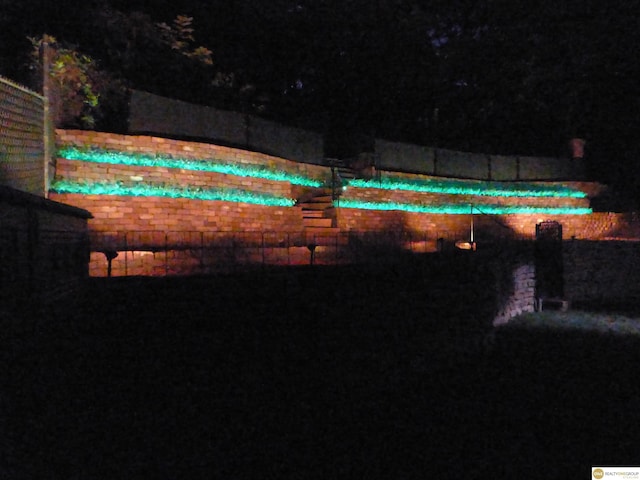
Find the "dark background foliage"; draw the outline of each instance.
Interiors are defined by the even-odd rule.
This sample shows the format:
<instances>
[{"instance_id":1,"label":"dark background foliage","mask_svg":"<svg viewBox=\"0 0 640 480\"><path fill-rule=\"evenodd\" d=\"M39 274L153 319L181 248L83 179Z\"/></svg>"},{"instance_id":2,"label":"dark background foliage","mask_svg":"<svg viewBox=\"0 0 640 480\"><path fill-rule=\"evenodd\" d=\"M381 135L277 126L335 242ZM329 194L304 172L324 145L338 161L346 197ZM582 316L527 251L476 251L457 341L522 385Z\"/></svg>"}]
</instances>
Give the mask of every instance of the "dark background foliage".
<instances>
[{"instance_id":1,"label":"dark background foliage","mask_svg":"<svg viewBox=\"0 0 640 480\"><path fill-rule=\"evenodd\" d=\"M594 178L619 184L626 192L635 192L638 120L640 103L636 89L640 75L636 53L640 45L637 1L539 1L533 2L450 0L377 0L276 0L269 2L207 0L67 1L64 6L43 0L20 2L0 0L0 73L20 81L30 81L26 60L29 43L25 37L49 34L96 59L100 66L130 87L216 107L244 111L302 127L326 132L349 132L389 139L485 153L563 156L568 138L579 136L587 140L587 151ZM212 52L212 65L189 57L166 42L156 24L169 24L181 14L192 18L193 38L189 48L205 47Z\"/></svg>"}]
</instances>

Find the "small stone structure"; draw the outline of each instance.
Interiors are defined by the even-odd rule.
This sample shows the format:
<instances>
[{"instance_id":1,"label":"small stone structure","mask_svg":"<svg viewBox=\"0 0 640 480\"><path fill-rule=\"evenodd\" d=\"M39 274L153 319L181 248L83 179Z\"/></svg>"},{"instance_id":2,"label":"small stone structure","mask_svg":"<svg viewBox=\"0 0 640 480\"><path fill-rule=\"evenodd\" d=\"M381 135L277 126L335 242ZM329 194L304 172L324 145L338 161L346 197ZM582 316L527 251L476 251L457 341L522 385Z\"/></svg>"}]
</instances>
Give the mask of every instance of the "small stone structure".
<instances>
[{"instance_id":1,"label":"small stone structure","mask_svg":"<svg viewBox=\"0 0 640 480\"><path fill-rule=\"evenodd\" d=\"M519 248L509 251L500 252L492 261L492 269L495 273L496 283L496 291L498 295L498 310L494 318L493 324L497 326L506 323L512 318L526 312L533 312L535 308L535 296L536 274L532 245L528 243Z\"/></svg>"}]
</instances>

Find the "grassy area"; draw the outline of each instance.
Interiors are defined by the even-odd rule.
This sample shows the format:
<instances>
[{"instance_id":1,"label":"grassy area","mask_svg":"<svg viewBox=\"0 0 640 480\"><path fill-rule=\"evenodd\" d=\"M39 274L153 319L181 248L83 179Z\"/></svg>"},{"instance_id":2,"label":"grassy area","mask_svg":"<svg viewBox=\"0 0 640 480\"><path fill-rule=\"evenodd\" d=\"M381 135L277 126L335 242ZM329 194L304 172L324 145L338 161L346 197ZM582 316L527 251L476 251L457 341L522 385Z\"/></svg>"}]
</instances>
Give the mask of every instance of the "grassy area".
<instances>
[{"instance_id":1,"label":"grassy area","mask_svg":"<svg viewBox=\"0 0 640 480\"><path fill-rule=\"evenodd\" d=\"M575 331L583 331L619 335L628 335L640 337L640 316L634 317L613 312L607 313L576 310L564 311L546 311L534 313L525 313L510 321L507 328L526 328Z\"/></svg>"}]
</instances>

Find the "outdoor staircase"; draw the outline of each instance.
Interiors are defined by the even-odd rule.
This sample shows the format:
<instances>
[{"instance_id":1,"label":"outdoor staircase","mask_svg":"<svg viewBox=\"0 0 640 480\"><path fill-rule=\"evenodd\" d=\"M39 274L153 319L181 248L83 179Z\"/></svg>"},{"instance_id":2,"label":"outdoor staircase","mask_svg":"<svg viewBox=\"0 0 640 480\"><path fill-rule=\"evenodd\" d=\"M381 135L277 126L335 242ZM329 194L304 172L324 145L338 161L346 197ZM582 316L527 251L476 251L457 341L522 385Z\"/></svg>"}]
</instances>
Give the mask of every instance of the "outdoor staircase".
<instances>
[{"instance_id":1,"label":"outdoor staircase","mask_svg":"<svg viewBox=\"0 0 640 480\"><path fill-rule=\"evenodd\" d=\"M356 178L356 175L354 171L349 165L348 161L344 159L332 158L328 158L327 162L331 167L333 173L338 184L342 186L346 181Z\"/></svg>"},{"instance_id":2,"label":"outdoor staircase","mask_svg":"<svg viewBox=\"0 0 640 480\"><path fill-rule=\"evenodd\" d=\"M303 222L303 226L307 232L312 233L328 229L332 230L336 227L335 210L333 203L332 192L330 188L319 188L314 189L302 198L297 205L301 207Z\"/></svg>"},{"instance_id":3,"label":"outdoor staircase","mask_svg":"<svg viewBox=\"0 0 640 480\"><path fill-rule=\"evenodd\" d=\"M338 245L344 240L337 225L336 210L334 206L334 188L311 188L299 199L297 204L301 209L303 225L302 245L306 246L310 253L309 263L313 266L317 254L327 255L327 247L331 248L330 256L334 259L338 256Z\"/></svg>"}]
</instances>

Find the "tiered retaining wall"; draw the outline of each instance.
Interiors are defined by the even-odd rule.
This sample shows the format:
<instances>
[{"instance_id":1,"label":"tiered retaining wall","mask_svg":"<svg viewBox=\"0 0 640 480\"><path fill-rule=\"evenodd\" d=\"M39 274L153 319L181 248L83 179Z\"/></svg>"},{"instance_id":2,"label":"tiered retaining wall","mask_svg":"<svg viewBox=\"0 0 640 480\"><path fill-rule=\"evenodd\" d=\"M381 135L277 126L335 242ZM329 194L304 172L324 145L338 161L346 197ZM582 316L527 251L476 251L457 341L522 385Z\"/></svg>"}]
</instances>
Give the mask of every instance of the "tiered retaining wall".
<instances>
[{"instance_id":1,"label":"tiered retaining wall","mask_svg":"<svg viewBox=\"0 0 640 480\"><path fill-rule=\"evenodd\" d=\"M536 225L542 221L552 220L562 223L565 237L596 240L616 235L620 231L627 228L629 223L625 215L607 212L593 212L587 215L561 214L526 214L484 215L479 213L487 205L546 207L559 208L564 207L589 208L589 199L598 195L602 187L594 183L565 181L561 182L536 182L528 184L538 186L560 186L586 193L586 198L546 197L495 197L468 195L440 194L371 188L347 188L340 199L370 202L393 202L426 205L448 204L473 207L475 213L473 221L477 241L485 241L497 238L532 239L535 235ZM431 214L397 211L388 211L338 208L338 224L344 229L382 230L389 229L402 229L414 232L433 232L437 237L448 238L470 237L470 215ZM406 180L439 181L438 177L406 174L394 172L392 177Z\"/></svg>"},{"instance_id":2,"label":"tiered retaining wall","mask_svg":"<svg viewBox=\"0 0 640 480\"><path fill-rule=\"evenodd\" d=\"M299 233L304 231L300 207L293 206L269 206L238 202L212 201L193 198L142 197L75 193L52 193L51 198L86 209L95 216L89 225L92 232L170 231L245 232L249 231ZM470 215L456 215L340 207L340 201L353 200L427 205L450 204L483 206L488 203L509 206L521 205L587 207L589 198L490 197L469 195L440 194L372 188L349 188L343 192L337 206L337 233L360 231L392 232L405 231L434 243L437 238L451 239L468 238L470 233ZM248 166L284 171L329 183L332 173L328 167L305 164L254 152L216 145L144 136L133 136L83 131L57 130L58 147L90 148L134 154L155 155ZM141 183L194 189L203 188L236 189L298 200L310 189L282 181L260 178L250 178L221 173L154 166L127 165L73 160L58 158L56 178L76 182L107 182L134 185ZM538 214L474 215L474 226L478 242L498 237L531 238L535 232L535 225L543 220L555 220L563 224L565 236L583 239L597 239L613 235L625 221L620 215L599 213L587 215L542 215ZM556 184L594 194L598 189L594 184L564 182ZM427 181L434 177L395 173L396 178Z\"/></svg>"},{"instance_id":3,"label":"tiered retaining wall","mask_svg":"<svg viewBox=\"0 0 640 480\"><path fill-rule=\"evenodd\" d=\"M95 217L90 224L91 231L174 230L205 231L274 231L299 232L303 230L300 210L295 207L280 207L179 198L139 197L69 193L53 193L52 198L90 210ZM305 164L263 154L215 145L143 136L132 136L83 131L58 130L58 145L126 152L134 154L162 155L199 160L211 160L240 165L256 165L266 168L285 171L328 182L332 172L326 167ZM56 178L79 182L117 182L134 185L138 182L194 188L233 188L297 199L305 189L287 182L165 167L119 165L71 160L58 158ZM341 208L338 202L337 221L340 231L409 231L421 237L428 232L430 239L467 237L469 233L469 218L465 215L454 215ZM564 230L579 238L587 238L614 230L615 217L594 215L582 216L571 215L558 216L518 214L495 217L475 216L478 231L493 236L531 237L540 220L557 220L568 227ZM588 206L588 199L503 197L490 199L468 195L450 195L370 188L350 188L342 194L342 199L373 201L393 201L418 204L456 203L481 205L488 202L507 205L560 206ZM426 180L433 177L419 175L393 174L399 178ZM589 184L565 184L569 187L587 189L594 187ZM587 217L592 224L588 229L582 228Z\"/></svg>"},{"instance_id":4,"label":"tiered retaining wall","mask_svg":"<svg viewBox=\"0 0 640 480\"><path fill-rule=\"evenodd\" d=\"M510 156L494 155L455 151L411 144L407 144L376 139L375 143L376 165L380 168L387 170L411 172L457 178L472 178L486 180L508 181L521 180L555 180L580 179L585 177L585 165L582 159L569 160L565 158Z\"/></svg>"},{"instance_id":5,"label":"tiered retaining wall","mask_svg":"<svg viewBox=\"0 0 640 480\"><path fill-rule=\"evenodd\" d=\"M443 204L474 205L480 209L489 204L506 206L588 207L589 198L522 197L440 194L370 187L349 187L343 192L335 208L337 227L323 233L333 238L312 251L310 232L304 227L301 208L295 205L261 205L244 202L164 197L51 192L52 199L92 212L89 229L94 238L90 270L92 275L106 275L108 262L104 252L121 252L113 261L115 274L148 275L206 273L207 269L241 264L306 264L315 258L319 263L380 262L388 255L379 248L363 248L362 234L389 235L396 249L408 248L421 252L435 251L456 240L470 238L472 216L467 214L420 213L407 211L341 207L340 202L352 200L438 206ZM627 214L592 213L585 215L512 214L504 215L472 215L475 240L481 244L506 238L522 240L535 238L535 225L546 219L562 223L565 241L565 290L570 300L583 301L606 297L619 301L638 297L638 280L632 259L636 257L636 242L595 242L611 238L639 238L637 222L630 222ZM279 179L253 178L231 174L147 165L115 165L111 163L57 158L57 179L79 183L144 184L192 189L235 189L282 198L301 199L314 190ZM304 164L263 154L215 145L143 136L130 136L93 132L58 130L58 146L96 149L152 156L157 155L279 170L330 183L331 171L328 167ZM535 268L530 260L519 256L498 256L490 268L499 293L496 323L500 323L520 312L534 310ZM598 185L565 182L548 185L559 185L597 195ZM398 178L429 180L427 176L393 173Z\"/></svg>"},{"instance_id":6,"label":"tiered retaining wall","mask_svg":"<svg viewBox=\"0 0 640 480\"><path fill-rule=\"evenodd\" d=\"M608 212L595 212L588 215L555 215L533 214L497 215L473 215L475 239L479 243L505 238L522 239L535 239L536 225L543 221L557 221L562 225L564 238L573 238L587 240L602 240L619 236L619 232L628 232L628 225L625 215ZM470 215L423 214L410 212L349 209L338 209L338 221L342 229L365 230L402 230L416 233L427 232L430 239L442 238L446 240L452 240L470 237L471 223Z\"/></svg>"},{"instance_id":7,"label":"tiered retaining wall","mask_svg":"<svg viewBox=\"0 0 640 480\"><path fill-rule=\"evenodd\" d=\"M280 169L314 178L321 177L327 174L327 168L315 165L297 162L256 152L207 143L181 141L172 139L140 135L123 135L103 132L56 129L57 146L75 146L83 148L94 147L117 151L136 153L145 153L153 155L168 155L199 160L206 159L215 159L230 163L243 165L261 165L267 168Z\"/></svg>"},{"instance_id":8,"label":"tiered retaining wall","mask_svg":"<svg viewBox=\"0 0 640 480\"><path fill-rule=\"evenodd\" d=\"M226 234L226 240L215 241L221 247L233 237L236 246L242 243L237 240L239 235L259 232L263 236L249 247L264 247L250 254L244 249L244 255L261 262L290 263L310 261L300 207L258 205L249 203L155 196L131 196L51 192L52 199L88 210L95 217L89 221L90 232L99 234L100 249L128 250L129 272L144 273L185 273L183 268L167 268L168 258L174 258L173 263L202 265L205 247ZM366 188L347 188L342 194L336 208L337 227L328 233L336 236L335 250L325 245L325 263L363 259L361 255L349 255L358 247L357 232L410 233L413 247L423 240L417 251L433 251L441 246L436 239L448 241L470 238L471 216L340 207L340 202L351 200L427 205L452 204L482 206L487 204L511 206L587 207L589 198L519 197L492 197L469 195L439 194L400 190L386 190L372 185ZM58 158L56 178L73 182L107 182L130 185L145 184L195 189L230 188L282 198L298 199L313 190L282 180L243 177L231 174L156 166L125 165ZM258 167L288 172L329 183L332 171L327 167L305 164L263 154L223 146L144 136L132 136L86 131L58 130L58 147L88 148L151 156L162 156ZM618 235L629 226L623 214L593 213L588 215L557 215L523 214L473 216L475 240L481 243L499 238L533 239L536 224L544 220L555 220L563 225L565 239L596 240ZM597 184L563 182L543 185L560 185L586 192L590 195L597 194ZM92 273L102 275L106 273L106 260L103 254L95 254L92 263ZM151 256L164 264L154 266L147 272L142 268L130 269ZM429 181L428 176L393 173L394 178ZM174 245L184 246L160 257L158 251ZM198 241L184 241L186 234L200 236ZM185 242L197 247L188 253ZM320 259L323 251L320 247L317 252ZM124 261L122 254L115 262ZM279 246L287 250L278 252Z\"/></svg>"},{"instance_id":9,"label":"tiered retaining wall","mask_svg":"<svg viewBox=\"0 0 640 480\"><path fill-rule=\"evenodd\" d=\"M241 203L219 202L182 198L140 197L121 197L109 195L92 195L60 193L52 195L57 201L74 205L79 205L92 212L94 219L90 222L91 232L116 232L156 230L154 231L209 231L232 232L255 231L298 231L302 229L302 218L298 209L287 207L274 207Z\"/></svg>"},{"instance_id":10,"label":"tiered retaining wall","mask_svg":"<svg viewBox=\"0 0 640 480\"><path fill-rule=\"evenodd\" d=\"M232 145L242 149L259 151L301 162L326 165L325 157L336 154L330 146L335 139L325 138L319 133L286 126L251 115L188 103L140 91L133 91L130 102L129 132L172 137L206 139L211 142ZM514 181L519 180L560 180L584 178L585 165L582 160L569 161L565 158L506 156L463 152L389 141L381 139L368 139L372 144L377 169L401 171L446 177L473 178L484 180ZM345 141L351 145L357 145L360 141L357 135ZM343 132L348 139L350 134Z\"/></svg>"},{"instance_id":11,"label":"tiered retaining wall","mask_svg":"<svg viewBox=\"0 0 640 480\"><path fill-rule=\"evenodd\" d=\"M298 208L258 205L240 202L207 201L191 198L146 197L67 193L53 193L52 198L73 205L81 205L95 215L89 226L93 232L156 230L239 232L250 231L298 231L302 229L302 218ZM143 182L148 185L167 185L194 189L205 188L238 189L249 192L272 194L277 197L294 199L303 189L287 182L237 176L220 173L173 168L121 165L70 160L58 158L56 178L80 182L118 182L133 185ZM129 136L91 132L58 130L58 146L90 147L152 155L167 155L193 159L215 159L224 163L242 165L257 165L316 178L326 174L320 167L293 162L262 154L213 145L141 136Z\"/></svg>"},{"instance_id":12,"label":"tiered retaining wall","mask_svg":"<svg viewBox=\"0 0 640 480\"><path fill-rule=\"evenodd\" d=\"M306 163L321 163L324 157L323 152L324 140L320 134L276 123L251 115L193 104L148 93L134 90L131 95L129 113L129 132L174 137L206 139L210 142L236 146L247 150L258 151Z\"/></svg>"},{"instance_id":13,"label":"tiered retaining wall","mask_svg":"<svg viewBox=\"0 0 640 480\"><path fill-rule=\"evenodd\" d=\"M108 180L114 182L134 183L142 181L169 184L176 186L200 188L213 188L217 187L246 189L290 198L295 195L291 184L284 182L275 182L257 178L247 178L211 172L187 170L172 168L123 165L113 165L102 163L93 163L59 158L57 162L57 175L68 180L84 182L89 181L97 182Z\"/></svg>"}]
</instances>

